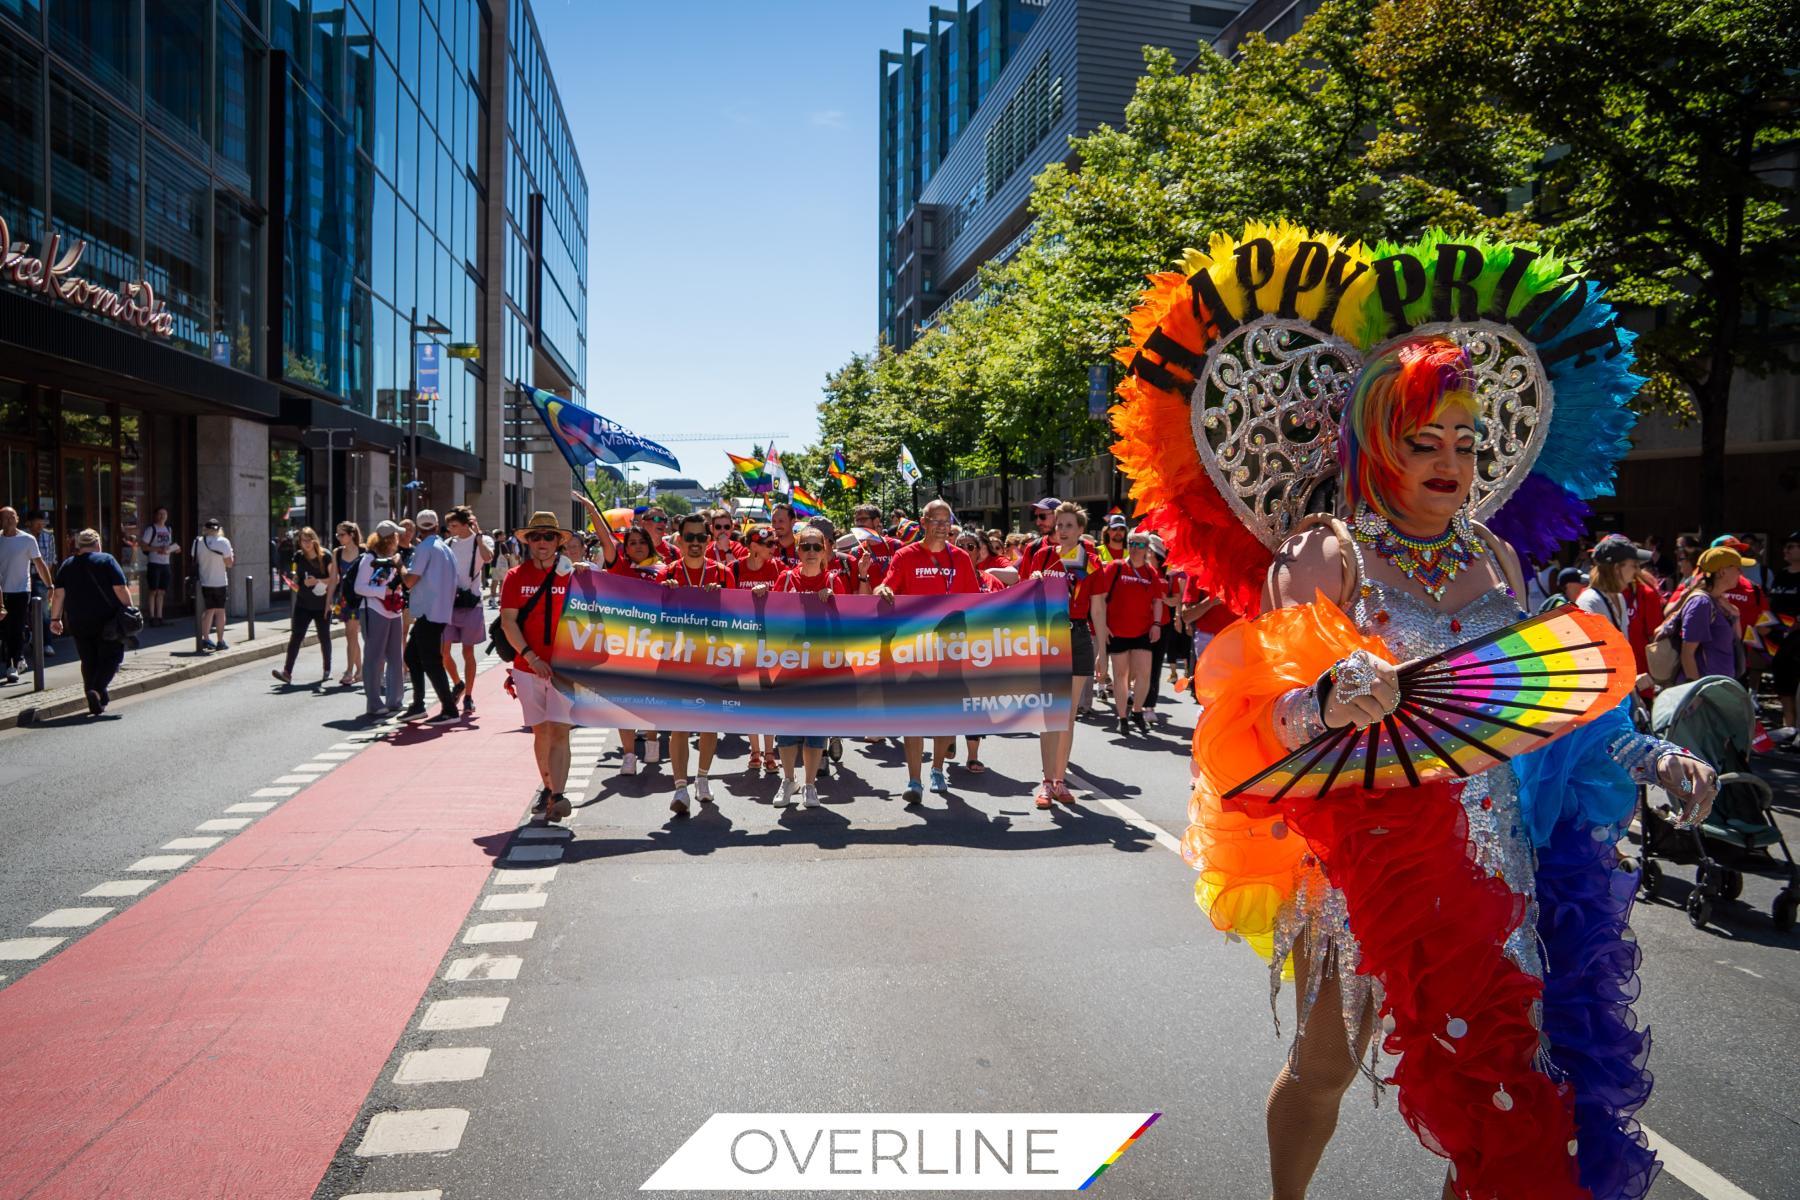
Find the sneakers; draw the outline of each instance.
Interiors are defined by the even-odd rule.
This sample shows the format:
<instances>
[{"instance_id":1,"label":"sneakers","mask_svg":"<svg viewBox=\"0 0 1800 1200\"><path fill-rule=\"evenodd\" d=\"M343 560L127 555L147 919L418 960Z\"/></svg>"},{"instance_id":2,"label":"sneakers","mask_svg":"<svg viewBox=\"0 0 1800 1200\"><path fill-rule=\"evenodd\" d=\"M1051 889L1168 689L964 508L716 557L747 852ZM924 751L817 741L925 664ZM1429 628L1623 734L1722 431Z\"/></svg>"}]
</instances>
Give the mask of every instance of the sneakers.
<instances>
[{"instance_id":1,"label":"sneakers","mask_svg":"<svg viewBox=\"0 0 1800 1200\"><path fill-rule=\"evenodd\" d=\"M272 669L271 676L284 684L291 684L292 680L290 671L278 669Z\"/></svg>"},{"instance_id":2,"label":"sneakers","mask_svg":"<svg viewBox=\"0 0 1800 1200\"><path fill-rule=\"evenodd\" d=\"M696 779L694 785L694 792L699 801L704 804L710 804L714 802L708 777L700 774Z\"/></svg>"},{"instance_id":3,"label":"sneakers","mask_svg":"<svg viewBox=\"0 0 1800 1200\"><path fill-rule=\"evenodd\" d=\"M407 707L401 711L400 715L403 720L411 720L425 715L427 710L425 706L421 703L415 703Z\"/></svg>"},{"instance_id":4,"label":"sneakers","mask_svg":"<svg viewBox=\"0 0 1800 1200\"><path fill-rule=\"evenodd\" d=\"M8 685L17 684L19 677L16 672L10 669L5 672L4 677L0 677L0 682Z\"/></svg>"},{"instance_id":5,"label":"sneakers","mask_svg":"<svg viewBox=\"0 0 1800 1200\"><path fill-rule=\"evenodd\" d=\"M1053 785L1051 780L1043 780L1034 796L1035 807L1040 810L1046 810L1051 809L1053 796Z\"/></svg>"},{"instance_id":6,"label":"sneakers","mask_svg":"<svg viewBox=\"0 0 1800 1200\"><path fill-rule=\"evenodd\" d=\"M620 776L636 776L638 763L635 753L626 752L623 756L619 772Z\"/></svg>"},{"instance_id":7,"label":"sneakers","mask_svg":"<svg viewBox=\"0 0 1800 1200\"><path fill-rule=\"evenodd\" d=\"M642 760L647 764L654 764L658 762L660 757L660 740L655 734L647 734L645 738L645 752Z\"/></svg>"},{"instance_id":8,"label":"sneakers","mask_svg":"<svg viewBox=\"0 0 1800 1200\"><path fill-rule=\"evenodd\" d=\"M99 691L90 689L86 691L85 696L90 716L99 716L104 706Z\"/></svg>"},{"instance_id":9,"label":"sneakers","mask_svg":"<svg viewBox=\"0 0 1800 1200\"><path fill-rule=\"evenodd\" d=\"M462 716L453 708L446 708L441 712L425 721L424 724L431 726L444 726L460 722Z\"/></svg>"},{"instance_id":10,"label":"sneakers","mask_svg":"<svg viewBox=\"0 0 1800 1200\"><path fill-rule=\"evenodd\" d=\"M930 783L931 789L934 793L943 794L949 791L947 779L943 769L935 766L930 770Z\"/></svg>"},{"instance_id":11,"label":"sneakers","mask_svg":"<svg viewBox=\"0 0 1800 1200\"><path fill-rule=\"evenodd\" d=\"M808 785L803 790L802 808L812 809L820 806L820 800L816 786Z\"/></svg>"},{"instance_id":12,"label":"sneakers","mask_svg":"<svg viewBox=\"0 0 1800 1200\"><path fill-rule=\"evenodd\" d=\"M787 807L794 802L795 783L793 777L784 777L779 784L777 792L772 802L774 807Z\"/></svg>"},{"instance_id":13,"label":"sneakers","mask_svg":"<svg viewBox=\"0 0 1800 1200\"><path fill-rule=\"evenodd\" d=\"M1132 714L1132 720L1139 732L1147 736L1150 732L1148 723L1144 710L1139 710Z\"/></svg>"},{"instance_id":14,"label":"sneakers","mask_svg":"<svg viewBox=\"0 0 1800 1200\"><path fill-rule=\"evenodd\" d=\"M1073 806L1077 800L1063 779L1051 780L1051 788L1055 799L1067 806Z\"/></svg>"},{"instance_id":15,"label":"sneakers","mask_svg":"<svg viewBox=\"0 0 1800 1200\"><path fill-rule=\"evenodd\" d=\"M455 706L466 690L466 684L459 680L453 684L451 691L450 705Z\"/></svg>"},{"instance_id":16,"label":"sneakers","mask_svg":"<svg viewBox=\"0 0 1800 1200\"><path fill-rule=\"evenodd\" d=\"M474 715L475 707L472 696L464 696L462 702L461 711L464 716Z\"/></svg>"},{"instance_id":17,"label":"sneakers","mask_svg":"<svg viewBox=\"0 0 1800 1200\"><path fill-rule=\"evenodd\" d=\"M685 818L689 816L689 787L684 783L676 787L671 801L670 808L677 818Z\"/></svg>"},{"instance_id":18,"label":"sneakers","mask_svg":"<svg viewBox=\"0 0 1800 1200\"><path fill-rule=\"evenodd\" d=\"M209 654L215 651L219 648L209 639L201 638L197 646L202 654Z\"/></svg>"},{"instance_id":19,"label":"sneakers","mask_svg":"<svg viewBox=\"0 0 1800 1200\"><path fill-rule=\"evenodd\" d=\"M549 801L546 808L546 822L556 822L566 820L572 813L572 804L565 794L557 793Z\"/></svg>"},{"instance_id":20,"label":"sneakers","mask_svg":"<svg viewBox=\"0 0 1800 1200\"><path fill-rule=\"evenodd\" d=\"M920 781L912 778L908 783L903 793L903 799L906 806L910 807L922 804L923 796L923 791Z\"/></svg>"},{"instance_id":21,"label":"sneakers","mask_svg":"<svg viewBox=\"0 0 1800 1200\"><path fill-rule=\"evenodd\" d=\"M1117 736L1127 737L1131 736L1134 731L1129 718L1125 716L1118 716L1115 721L1114 732Z\"/></svg>"},{"instance_id":22,"label":"sneakers","mask_svg":"<svg viewBox=\"0 0 1800 1200\"><path fill-rule=\"evenodd\" d=\"M213 643L215 649L221 651L227 650L229 648L228 644L222 636Z\"/></svg>"},{"instance_id":23,"label":"sneakers","mask_svg":"<svg viewBox=\"0 0 1800 1200\"><path fill-rule=\"evenodd\" d=\"M552 793L548 787L540 787L534 799L531 810L534 816L545 812Z\"/></svg>"}]
</instances>

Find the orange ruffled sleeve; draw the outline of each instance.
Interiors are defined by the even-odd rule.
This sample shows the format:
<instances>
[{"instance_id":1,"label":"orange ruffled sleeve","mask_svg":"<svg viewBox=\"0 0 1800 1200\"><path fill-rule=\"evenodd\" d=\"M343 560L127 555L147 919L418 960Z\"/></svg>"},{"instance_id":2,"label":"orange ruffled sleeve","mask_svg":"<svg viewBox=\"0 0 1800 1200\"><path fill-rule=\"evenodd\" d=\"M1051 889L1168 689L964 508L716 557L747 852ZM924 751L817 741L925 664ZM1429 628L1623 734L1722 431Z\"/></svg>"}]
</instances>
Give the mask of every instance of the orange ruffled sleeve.
<instances>
[{"instance_id":1,"label":"orange ruffled sleeve","mask_svg":"<svg viewBox=\"0 0 1800 1200\"><path fill-rule=\"evenodd\" d=\"M1306 842L1289 831L1278 810L1256 802L1222 801L1222 794L1290 753L1275 733L1273 713L1277 700L1292 689L1311 685L1338 660L1359 648L1387 658L1391 654L1381 639L1363 635L1337 606L1320 594L1313 603L1276 610L1226 628L1208 645L1195 671L1196 696L1203 709L1193 742L1197 774L1189 806L1190 825L1183 839L1183 855L1198 872L1196 901L1217 929L1241 937L1266 959L1273 957L1273 931L1281 910L1297 894Z\"/></svg>"}]
</instances>

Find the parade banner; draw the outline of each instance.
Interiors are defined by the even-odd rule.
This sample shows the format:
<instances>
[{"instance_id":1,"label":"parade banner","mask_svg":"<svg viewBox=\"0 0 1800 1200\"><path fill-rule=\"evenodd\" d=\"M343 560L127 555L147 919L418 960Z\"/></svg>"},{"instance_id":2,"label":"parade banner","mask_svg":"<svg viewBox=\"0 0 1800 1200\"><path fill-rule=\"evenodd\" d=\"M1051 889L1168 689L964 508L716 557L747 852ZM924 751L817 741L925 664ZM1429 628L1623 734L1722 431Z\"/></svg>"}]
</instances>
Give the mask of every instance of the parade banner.
<instances>
[{"instance_id":1,"label":"parade banner","mask_svg":"<svg viewBox=\"0 0 1800 1200\"><path fill-rule=\"evenodd\" d=\"M750 591L670 588L590 569L573 573L551 661L560 687L571 693L577 723L595 727L827 736L977 735L1065 728L1070 720L1070 637L1066 585L1059 576L992 593L898 597L892 604L877 597L774 593L758 598Z\"/></svg>"}]
</instances>

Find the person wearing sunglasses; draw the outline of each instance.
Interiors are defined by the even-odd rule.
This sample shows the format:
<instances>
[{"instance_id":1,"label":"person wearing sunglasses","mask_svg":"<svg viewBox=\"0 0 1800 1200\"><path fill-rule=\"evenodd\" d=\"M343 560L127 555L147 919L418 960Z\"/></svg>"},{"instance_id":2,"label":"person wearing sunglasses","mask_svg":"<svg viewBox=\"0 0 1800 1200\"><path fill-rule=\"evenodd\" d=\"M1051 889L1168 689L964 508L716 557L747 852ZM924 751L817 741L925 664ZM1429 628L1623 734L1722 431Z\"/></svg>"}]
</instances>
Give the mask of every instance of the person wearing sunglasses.
<instances>
[{"instance_id":1,"label":"person wearing sunglasses","mask_svg":"<svg viewBox=\"0 0 1800 1200\"><path fill-rule=\"evenodd\" d=\"M659 583L665 562L657 552L650 533L642 526L633 524L625 529L619 539L619 550L605 569L610 573L651 583ZM654 764L660 759L660 735L653 730L619 729L619 736L622 756L619 773L624 776L635 776L638 766L638 758L635 752L636 739L641 735L644 740L643 763Z\"/></svg>"},{"instance_id":2,"label":"person wearing sunglasses","mask_svg":"<svg viewBox=\"0 0 1800 1200\"><path fill-rule=\"evenodd\" d=\"M706 554L709 538L707 519L703 513L691 513L680 518L678 537L682 557L665 565L658 580L666 587L696 587L716 590L735 587L734 574L729 566L709 559ZM677 819L686 818L690 813L689 758L689 732L670 731L671 768L674 778L674 794L670 806ZM699 732L699 769L692 783L692 794L703 804L713 804L709 775L718 742L718 732Z\"/></svg>"},{"instance_id":3,"label":"person wearing sunglasses","mask_svg":"<svg viewBox=\"0 0 1800 1200\"><path fill-rule=\"evenodd\" d=\"M1033 798L1038 809L1050 809L1053 800L1072 806L1075 800L1064 779L1072 746L1074 716L1084 711L1088 687L1096 672L1094 643L1089 622L1092 578L1097 566L1097 551L1085 534L1088 518L1085 509L1072 502L1063 502L1055 511L1052 539L1041 544L1021 565L1021 575L1031 580L1058 573L1067 576L1071 633L1071 720L1068 729L1048 730L1039 736L1043 782Z\"/></svg>"},{"instance_id":4,"label":"person wearing sunglasses","mask_svg":"<svg viewBox=\"0 0 1800 1200\"><path fill-rule=\"evenodd\" d=\"M1109 519L1099 545L1101 565L1124 560L1128 555L1127 543L1130 533L1126 520L1118 515Z\"/></svg>"},{"instance_id":5,"label":"person wearing sunglasses","mask_svg":"<svg viewBox=\"0 0 1800 1200\"><path fill-rule=\"evenodd\" d=\"M736 525L730 514L721 508L702 511L711 537L706 549L706 557L735 569L747 557L747 548L736 538Z\"/></svg>"},{"instance_id":6,"label":"person wearing sunglasses","mask_svg":"<svg viewBox=\"0 0 1800 1200\"><path fill-rule=\"evenodd\" d=\"M987 593L1003 590L1009 584L983 568L994 561L984 536L977 530L957 529L953 540L956 546L968 554L976 569L980 591ZM983 774L987 769L979 756L982 736L965 736L966 757L963 766L970 774Z\"/></svg>"},{"instance_id":7,"label":"person wearing sunglasses","mask_svg":"<svg viewBox=\"0 0 1800 1200\"><path fill-rule=\"evenodd\" d=\"M1161 637L1165 581L1159 569L1148 560L1151 545L1149 533L1133 532L1126 537L1126 558L1102 565L1093 578L1091 608L1095 645L1099 653L1110 657L1115 685L1113 692L1117 734L1129 737L1133 731L1149 733L1143 710L1153 674L1151 645Z\"/></svg>"},{"instance_id":8,"label":"person wearing sunglasses","mask_svg":"<svg viewBox=\"0 0 1800 1200\"><path fill-rule=\"evenodd\" d=\"M795 527L795 546L800 564L785 572L772 590L793 593L812 593L829 604L838 592L848 590L848 580L833 568L832 543L824 532L808 523ZM793 804L797 797L803 808L815 808L821 805L815 781L829 739L824 735L776 735L775 741L783 777L773 803L777 808ZM800 759L801 773L798 786L795 779L796 756Z\"/></svg>"},{"instance_id":9,"label":"person wearing sunglasses","mask_svg":"<svg viewBox=\"0 0 1800 1200\"><path fill-rule=\"evenodd\" d=\"M635 521L648 532L660 556L667 563L680 557L679 547L668 536L670 532L670 522L666 511L659 506L650 505L635 514Z\"/></svg>"},{"instance_id":10,"label":"person wearing sunglasses","mask_svg":"<svg viewBox=\"0 0 1800 1200\"><path fill-rule=\"evenodd\" d=\"M751 590L759 597L767 594L786 574L786 569L773 558L775 536L771 526L760 524L749 529L744 536L745 557L739 562L733 572L736 588ZM753 776L760 771L774 772L779 764L773 734L749 734L750 752L747 769Z\"/></svg>"},{"instance_id":11,"label":"person wearing sunglasses","mask_svg":"<svg viewBox=\"0 0 1800 1200\"><path fill-rule=\"evenodd\" d=\"M955 519L949 503L939 498L928 503L922 514L922 538L903 547L893 556L884 583L872 593L889 603L904 595L970 594L980 592L980 582L969 554L949 542ZM923 803L923 790L920 779L923 760L923 737L909 736L903 740L909 779L903 794L905 804L910 807ZM945 768L954 748L955 736L935 736L930 781L933 792L942 793L949 791Z\"/></svg>"}]
</instances>

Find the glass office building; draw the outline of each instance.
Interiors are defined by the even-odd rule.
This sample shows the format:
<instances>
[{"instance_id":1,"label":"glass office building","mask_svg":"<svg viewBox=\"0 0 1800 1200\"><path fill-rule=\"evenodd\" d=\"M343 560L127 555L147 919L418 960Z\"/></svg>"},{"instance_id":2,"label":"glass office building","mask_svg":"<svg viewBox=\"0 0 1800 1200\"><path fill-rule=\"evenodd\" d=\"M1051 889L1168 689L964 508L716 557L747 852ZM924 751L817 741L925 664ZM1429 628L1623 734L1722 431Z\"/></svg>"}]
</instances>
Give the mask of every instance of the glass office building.
<instances>
[{"instance_id":1,"label":"glass office building","mask_svg":"<svg viewBox=\"0 0 1800 1200\"><path fill-rule=\"evenodd\" d=\"M529 488L531 461L505 463L500 415L520 381L578 395L585 382L587 188L525 0L0 0L0 210L8 242L0 272L0 503L49 508L60 535L94 525L128 564L136 531L156 505L168 506L184 540L206 515L223 518L248 572L266 568L285 529L494 498L487 521L498 523L500 483ZM414 346L423 341L469 344L477 357L444 359L435 391L414 392Z\"/></svg>"},{"instance_id":2,"label":"glass office building","mask_svg":"<svg viewBox=\"0 0 1800 1200\"><path fill-rule=\"evenodd\" d=\"M1070 159L1068 140L1105 124L1121 125L1149 44L1170 49L1184 62L1240 12L1247 0L1217 0L1209 5L1153 0L961 0L954 8L930 6L925 30L904 30L900 51L881 51L878 235L879 335L899 350L910 345L939 309L970 292L982 263L1008 258L1020 244L1032 220L1027 206L1033 177L1048 163Z\"/></svg>"}]
</instances>

